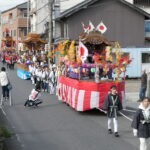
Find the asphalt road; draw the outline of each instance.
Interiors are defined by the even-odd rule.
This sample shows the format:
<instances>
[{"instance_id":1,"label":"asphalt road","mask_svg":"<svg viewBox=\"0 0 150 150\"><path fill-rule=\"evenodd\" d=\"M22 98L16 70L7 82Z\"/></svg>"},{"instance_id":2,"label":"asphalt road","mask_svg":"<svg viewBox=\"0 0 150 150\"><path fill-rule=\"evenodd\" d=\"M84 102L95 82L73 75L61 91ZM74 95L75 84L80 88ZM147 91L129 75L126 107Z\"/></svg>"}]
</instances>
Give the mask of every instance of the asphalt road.
<instances>
[{"instance_id":1,"label":"asphalt road","mask_svg":"<svg viewBox=\"0 0 150 150\"><path fill-rule=\"evenodd\" d=\"M37 108L25 108L23 105L31 90L33 86L29 80L23 80L17 77L16 71L8 71L10 80L13 86L12 94L13 106L11 106L6 102L3 107L3 111L7 124L15 135L7 141L6 146L7 150L70 150L126 150L138 150L139 142L137 138L133 137L131 126L131 122L124 118L120 116L119 119L119 129L120 137L118 138L114 137L114 135L107 135L107 117L102 113L97 110L90 111L86 112L77 112L63 103L57 100L57 96L51 96L47 93L42 93L42 98L44 102ZM133 116L128 114L130 118Z\"/></svg>"}]
</instances>

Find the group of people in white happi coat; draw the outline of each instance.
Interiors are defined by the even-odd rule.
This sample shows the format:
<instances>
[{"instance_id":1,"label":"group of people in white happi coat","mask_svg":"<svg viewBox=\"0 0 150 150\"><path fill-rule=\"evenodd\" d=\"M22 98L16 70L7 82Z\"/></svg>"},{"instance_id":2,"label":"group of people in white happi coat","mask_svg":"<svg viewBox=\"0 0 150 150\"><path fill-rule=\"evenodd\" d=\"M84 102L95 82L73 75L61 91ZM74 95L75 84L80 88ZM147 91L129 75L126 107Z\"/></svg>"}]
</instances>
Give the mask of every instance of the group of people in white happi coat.
<instances>
[{"instance_id":1,"label":"group of people in white happi coat","mask_svg":"<svg viewBox=\"0 0 150 150\"><path fill-rule=\"evenodd\" d=\"M54 94L56 89L58 77L57 68L58 67L54 64L49 67L46 65L42 66L40 65L36 62L34 63L33 63L29 66L29 70L31 77L32 84L39 85L40 85L41 89L45 92L49 92L50 94Z\"/></svg>"}]
</instances>

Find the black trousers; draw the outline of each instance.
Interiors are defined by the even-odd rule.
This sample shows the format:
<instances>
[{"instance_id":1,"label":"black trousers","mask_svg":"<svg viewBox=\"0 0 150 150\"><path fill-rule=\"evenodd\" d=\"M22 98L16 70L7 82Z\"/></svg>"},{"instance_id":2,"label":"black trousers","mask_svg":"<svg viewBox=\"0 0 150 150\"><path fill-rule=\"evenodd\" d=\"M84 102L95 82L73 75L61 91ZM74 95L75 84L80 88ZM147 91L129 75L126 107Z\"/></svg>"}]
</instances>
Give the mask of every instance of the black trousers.
<instances>
[{"instance_id":1,"label":"black trousers","mask_svg":"<svg viewBox=\"0 0 150 150\"><path fill-rule=\"evenodd\" d=\"M9 97L9 91L7 87L7 84L6 86L2 86L2 91L3 97Z\"/></svg>"}]
</instances>

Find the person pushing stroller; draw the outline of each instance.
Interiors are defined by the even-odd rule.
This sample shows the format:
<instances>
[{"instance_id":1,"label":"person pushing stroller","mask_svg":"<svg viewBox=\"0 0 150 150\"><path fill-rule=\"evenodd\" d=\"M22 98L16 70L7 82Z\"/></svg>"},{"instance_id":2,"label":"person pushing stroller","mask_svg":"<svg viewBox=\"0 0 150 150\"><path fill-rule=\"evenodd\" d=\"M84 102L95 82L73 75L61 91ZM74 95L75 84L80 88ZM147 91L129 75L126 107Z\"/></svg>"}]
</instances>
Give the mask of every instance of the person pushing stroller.
<instances>
[{"instance_id":1,"label":"person pushing stroller","mask_svg":"<svg viewBox=\"0 0 150 150\"><path fill-rule=\"evenodd\" d=\"M41 95L41 90L40 85L36 85L34 89L32 89L31 94L30 94L28 99L26 101L24 105L25 106L30 106L28 107L33 106L37 106L42 103L42 100L40 99Z\"/></svg>"}]
</instances>

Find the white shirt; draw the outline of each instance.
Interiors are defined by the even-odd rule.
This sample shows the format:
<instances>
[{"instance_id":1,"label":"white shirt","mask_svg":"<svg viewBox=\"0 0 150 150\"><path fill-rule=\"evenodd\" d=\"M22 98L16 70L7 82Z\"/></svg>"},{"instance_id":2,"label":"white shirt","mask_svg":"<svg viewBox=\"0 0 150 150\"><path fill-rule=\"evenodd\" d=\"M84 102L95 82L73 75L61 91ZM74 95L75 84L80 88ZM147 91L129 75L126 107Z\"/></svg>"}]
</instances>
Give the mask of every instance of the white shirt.
<instances>
[{"instance_id":1,"label":"white shirt","mask_svg":"<svg viewBox=\"0 0 150 150\"><path fill-rule=\"evenodd\" d=\"M42 73L42 79L45 79L46 75L46 72L44 70Z\"/></svg>"},{"instance_id":2,"label":"white shirt","mask_svg":"<svg viewBox=\"0 0 150 150\"><path fill-rule=\"evenodd\" d=\"M39 99L41 97L41 93L40 93L34 89L32 89L31 94L29 96L29 100L34 100L32 101Z\"/></svg>"},{"instance_id":3,"label":"white shirt","mask_svg":"<svg viewBox=\"0 0 150 150\"><path fill-rule=\"evenodd\" d=\"M36 67L34 65L32 68L32 73L31 71L32 75L35 75Z\"/></svg>"},{"instance_id":4,"label":"white shirt","mask_svg":"<svg viewBox=\"0 0 150 150\"><path fill-rule=\"evenodd\" d=\"M8 78L6 72L2 71L0 73L0 82L1 86L5 86L8 85Z\"/></svg>"},{"instance_id":5,"label":"white shirt","mask_svg":"<svg viewBox=\"0 0 150 150\"><path fill-rule=\"evenodd\" d=\"M150 114L150 105L146 108L144 108L142 102L139 107L141 110L142 108L142 111L145 115L147 119L149 118Z\"/></svg>"},{"instance_id":6,"label":"white shirt","mask_svg":"<svg viewBox=\"0 0 150 150\"><path fill-rule=\"evenodd\" d=\"M35 57L34 55L32 61L35 62L37 61L36 55Z\"/></svg>"},{"instance_id":7,"label":"white shirt","mask_svg":"<svg viewBox=\"0 0 150 150\"><path fill-rule=\"evenodd\" d=\"M44 80L47 84L48 83L49 73L50 72L44 71L42 75L43 82Z\"/></svg>"},{"instance_id":8,"label":"white shirt","mask_svg":"<svg viewBox=\"0 0 150 150\"><path fill-rule=\"evenodd\" d=\"M35 74L36 76L38 81L40 81L41 78L42 80L42 71L38 69L37 68Z\"/></svg>"},{"instance_id":9,"label":"white shirt","mask_svg":"<svg viewBox=\"0 0 150 150\"><path fill-rule=\"evenodd\" d=\"M32 73L33 66L31 65L29 65L29 72Z\"/></svg>"},{"instance_id":10,"label":"white shirt","mask_svg":"<svg viewBox=\"0 0 150 150\"><path fill-rule=\"evenodd\" d=\"M53 71L51 71L49 75L50 80L54 83L55 81L55 76Z\"/></svg>"}]
</instances>

